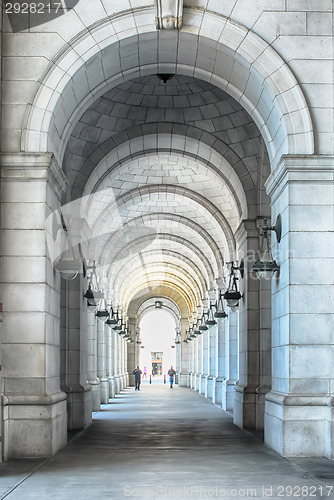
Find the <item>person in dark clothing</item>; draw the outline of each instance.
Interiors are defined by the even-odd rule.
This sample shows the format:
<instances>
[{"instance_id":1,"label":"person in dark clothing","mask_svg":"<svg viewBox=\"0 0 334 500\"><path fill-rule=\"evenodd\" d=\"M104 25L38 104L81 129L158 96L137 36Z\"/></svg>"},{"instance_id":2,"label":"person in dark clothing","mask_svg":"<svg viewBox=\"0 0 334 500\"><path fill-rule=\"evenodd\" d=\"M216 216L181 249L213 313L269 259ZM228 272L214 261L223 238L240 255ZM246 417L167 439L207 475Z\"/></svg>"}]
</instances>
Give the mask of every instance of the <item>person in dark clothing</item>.
<instances>
[{"instance_id":1,"label":"person in dark clothing","mask_svg":"<svg viewBox=\"0 0 334 500\"><path fill-rule=\"evenodd\" d=\"M142 371L140 369L138 365L136 368L137 369L134 369L132 373L135 377L135 390L140 390L141 378Z\"/></svg>"},{"instance_id":2,"label":"person in dark clothing","mask_svg":"<svg viewBox=\"0 0 334 500\"><path fill-rule=\"evenodd\" d=\"M174 376L175 378L176 373L174 369L173 370L173 366L171 366L171 367L168 371L169 380L170 384L170 388L173 388Z\"/></svg>"}]
</instances>

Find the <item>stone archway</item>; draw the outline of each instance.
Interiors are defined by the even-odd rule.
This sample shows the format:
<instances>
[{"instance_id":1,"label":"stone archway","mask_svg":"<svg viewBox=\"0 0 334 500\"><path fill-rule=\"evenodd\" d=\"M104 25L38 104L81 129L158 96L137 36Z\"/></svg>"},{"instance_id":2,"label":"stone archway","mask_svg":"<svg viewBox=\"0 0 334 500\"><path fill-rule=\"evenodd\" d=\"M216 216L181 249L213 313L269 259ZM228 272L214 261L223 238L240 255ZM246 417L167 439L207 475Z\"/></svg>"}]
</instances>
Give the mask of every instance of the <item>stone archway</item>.
<instances>
[{"instance_id":1,"label":"stone archway","mask_svg":"<svg viewBox=\"0 0 334 500\"><path fill-rule=\"evenodd\" d=\"M225 90L243 106L253 118L264 138L272 165L278 162L282 154L312 154L314 150L312 126L307 104L297 82L288 67L275 51L258 36L233 21L199 10L192 13L192 26L190 31L186 26L179 32L156 32L152 25L143 24L142 14L140 10L99 21L92 31L88 29L53 60L35 94L32 105L27 112L22 140L23 151L53 151L60 164L72 129L81 114L91 103L110 88L131 77L157 73L174 73L194 76L210 82ZM132 26L137 35L132 36L128 26ZM206 21L211 29L205 29Z\"/></svg>"},{"instance_id":2,"label":"stone archway","mask_svg":"<svg viewBox=\"0 0 334 500\"><path fill-rule=\"evenodd\" d=\"M286 177L294 183L302 168L309 169L313 176L319 169L330 170L326 159L307 157L313 154L313 128L305 98L288 66L271 47L249 30L228 19L199 10L192 13L192 26L186 26L179 32L156 32L151 24L147 25L139 9L100 22L79 36L54 59L46 71L27 112L22 139L22 155L5 159L9 166L22 162L24 167L41 162L40 169L45 179L64 189L64 176L55 161L46 167L46 150L54 155L60 166L66 166L68 146L76 134L76 126L83 127L83 113L94 111L91 106L113 89L121 90L124 83L138 85L138 79L166 72L194 80L209 83L230 95L249 115L263 138L273 172L268 183L268 191L273 194L275 215L285 207L276 191ZM262 190L266 174L256 184L247 165L223 140L216 137L222 131L217 129L209 133L185 122L179 127L158 119L153 125L131 123L127 134L120 130L110 138L99 142L96 150L89 150L83 164L86 169L69 172L70 199L76 199L84 193L88 196L99 192L104 180L117 173L116 181L123 181L121 171L152 156L168 152L164 167L183 151L186 161L192 160L216 174L220 187L224 185L224 201L233 200L223 208L206 200L201 186L194 187L192 179L178 190L169 186L161 179L153 187L143 188L139 179L116 206L126 227L140 220L156 230L160 223L164 225L151 247L142 256L150 261L147 267L151 275L143 289L144 273L139 270L139 258L127 259L122 270L110 265L104 278L111 276L117 287L117 300L129 307L135 298L151 289L166 296L177 297L184 309L184 323L195 313L200 300L202 308L211 297L212 285L223 279L222 267L227 258L241 257L257 249L256 217L264 214L259 212L258 193ZM248 365L256 365L260 348L259 323L253 321L253 330L249 326L258 310L256 306L260 290L246 281L242 284L248 299L240 323L243 369L240 375L236 416L238 425L247 425L245 409L248 405L250 426L257 420L254 400L263 396L268 383L261 383L248 369ZM287 453L283 437L287 422L280 415L292 401L294 408L298 406L298 398L279 397L274 392L268 400L267 426L271 433L267 441L281 453ZM115 244L117 258L129 255L113 233L100 244L101 255L109 255L110 244ZM280 283L275 283L276 324L284 322L277 312L285 293ZM50 284L51 269L48 268L46 291L57 298L57 278ZM62 411L60 421L64 422L64 395L60 394L61 401L49 398L44 405L61 403ZM161 195L162 209L147 209L151 200ZM280 390L279 355L275 362L276 392ZM51 306L46 318L56 326L58 319ZM51 205L47 197L42 201L48 210L59 206L59 199ZM165 268L155 267L156 255L163 255ZM180 256L184 252L186 256L183 276L180 270ZM205 347L207 353L212 345L217 347L213 334ZM302 400L306 405L319 405L314 397ZM171 217L172 207L183 208L183 213ZM103 213L105 227L108 220L109 199ZM79 300L72 308L82 313L83 300ZM189 223L191 212L199 214L196 223ZM279 427L278 445L273 437L276 423ZM208 382L212 368L207 361L205 369ZM290 386L289 369L285 368L285 384ZM121 372L118 376L121 388L127 375ZM288 341L289 358L293 359L294 352ZM293 431L298 430L298 409ZM80 378L73 385L82 390ZM94 128L91 120L87 128L91 133ZM53 430L58 420L50 418ZM131 263L137 266L131 277ZM124 357L118 360L124 371ZM165 247L163 253L158 246L161 241ZM137 207L139 213L137 220L133 215ZM269 215L268 198L264 207ZM78 298L82 286L77 283ZM199 389L208 391L208 383ZM285 227L290 227L286 213ZM96 246L90 248L94 258ZM14 175L8 167L6 175ZM105 372L102 368L100 379L104 378ZM322 395L321 408L326 404ZM275 352L286 347L279 345ZM189 374L184 374L185 384ZM145 15L153 9L145 9ZM248 298L253 296L252 306ZM103 337L101 344L107 345Z\"/></svg>"}]
</instances>

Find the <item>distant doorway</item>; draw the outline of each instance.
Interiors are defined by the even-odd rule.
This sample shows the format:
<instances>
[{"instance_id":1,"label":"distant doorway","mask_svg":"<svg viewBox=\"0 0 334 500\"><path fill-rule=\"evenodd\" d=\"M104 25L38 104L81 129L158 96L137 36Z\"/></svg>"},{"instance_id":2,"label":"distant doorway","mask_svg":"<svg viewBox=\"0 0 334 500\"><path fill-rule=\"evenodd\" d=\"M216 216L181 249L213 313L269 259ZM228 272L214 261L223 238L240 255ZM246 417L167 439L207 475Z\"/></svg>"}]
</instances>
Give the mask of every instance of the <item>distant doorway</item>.
<instances>
[{"instance_id":1,"label":"distant doorway","mask_svg":"<svg viewBox=\"0 0 334 500\"><path fill-rule=\"evenodd\" d=\"M154 379L159 379L166 375L171 365L176 366L175 332L176 324L173 316L169 313L161 309L159 310L152 310L145 314L140 323L140 334L142 342L139 355L140 355L139 362L142 367L146 366L148 377L151 375Z\"/></svg>"}]
</instances>

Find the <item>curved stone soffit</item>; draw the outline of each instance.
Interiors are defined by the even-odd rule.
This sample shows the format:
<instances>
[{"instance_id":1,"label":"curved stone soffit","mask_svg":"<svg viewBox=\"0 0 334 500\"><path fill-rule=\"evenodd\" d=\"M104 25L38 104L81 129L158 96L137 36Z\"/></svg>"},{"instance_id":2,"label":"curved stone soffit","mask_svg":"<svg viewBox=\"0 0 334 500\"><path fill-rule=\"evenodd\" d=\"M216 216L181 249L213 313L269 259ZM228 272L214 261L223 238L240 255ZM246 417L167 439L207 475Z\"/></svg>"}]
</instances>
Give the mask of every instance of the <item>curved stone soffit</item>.
<instances>
[{"instance_id":1,"label":"curved stone soffit","mask_svg":"<svg viewBox=\"0 0 334 500\"><path fill-rule=\"evenodd\" d=\"M168 282L164 282L160 279L151 279L149 283L149 287L145 284L141 283L136 287L130 290L127 290L127 295L121 296L119 298L119 303L123 303L125 310L129 310L129 305L133 298L137 296L141 297L146 296L153 296L162 288L166 289L170 289L173 293L180 296L183 300L187 307L188 314L198 306L194 296L192 294L188 294L185 288L181 287L176 283L170 281Z\"/></svg>"},{"instance_id":2,"label":"curved stone soffit","mask_svg":"<svg viewBox=\"0 0 334 500\"><path fill-rule=\"evenodd\" d=\"M163 248L158 245L157 248L152 248L152 243L148 250L143 250L133 257L132 250L134 251L143 238L139 238L139 239L130 243L125 250L129 258L120 267L119 262L120 261L119 254L123 252L123 249L115 253L115 259L110 260L111 263L109 268L106 273L109 280L113 283L126 271L129 266L132 271L137 258L140 260L150 257L155 258L163 256L165 260L172 257L174 261L178 261L185 265L192 270L192 272L200 282L200 286L203 290L210 289L214 280L213 273L211 275L212 268L208 269L206 260L199 262L203 267L200 269L198 261L197 263L184 253L178 252L172 248ZM164 240L167 244L167 242L171 243L171 240ZM203 253L202 256L206 259ZM144 239L147 238L145 235Z\"/></svg>"},{"instance_id":3,"label":"curved stone soffit","mask_svg":"<svg viewBox=\"0 0 334 500\"><path fill-rule=\"evenodd\" d=\"M183 198L187 198L191 201L196 203L207 211L220 229L224 239L223 241L225 249L229 251L229 257L235 255L235 240L230 226L224 216L216 208L211 202L199 194L183 187L164 185L156 185L152 184L132 190L121 196L116 200L115 209L121 210L121 207L129 201L133 202L136 198L141 199L146 195L150 195L160 193L178 195ZM212 249L216 259L217 264L219 271L224 267L224 258L218 246L214 245ZM99 221L108 223L108 219L112 210L110 204L99 217ZM96 225L93 230L97 235L102 234L108 234L108 231L104 231L101 227Z\"/></svg>"},{"instance_id":4,"label":"curved stone soffit","mask_svg":"<svg viewBox=\"0 0 334 500\"><path fill-rule=\"evenodd\" d=\"M128 305L127 313L128 317L135 318L139 309L141 305L150 300L156 300L154 297L157 297L175 304L177 308L180 312L180 317L186 317L189 313L189 308L183 297L178 293L169 288L161 287L157 287L153 298L152 293L150 292L143 296L133 296Z\"/></svg>"},{"instance_id":5,"label":"curved stone soffit","mask_svg":"<svg viewBox=\"0 0 334 500\"><path fill-rule=\"evenodd\" d=\"M118 291L118 295L121 299L122 303L129 303L129 297L132 297L132 290L137 288L138 284L141 286L141 290L145 290L145 284L149 290L150 288L150 284L154 282L160 281L161 283L165 283L171 286L176 286L180 289L182 289L184 294L188 296L193 304L197 304L201 301L203 297L200 290L193 279L189 276L187 276L185 272L177 274L174 269L167 268L166 270L162 270L160 266L156 263L157 265L147 266L147 269L138 269L136 274L135 272L133 276L128 276L121 285Z\"/></svg>"},{"instance_id":6,"label":"curved stone soffit","mask_svg":"<svg viewBox=\"0 0 334 500\"><path fill-rule=\"evenodd\" d=\"M185 26L179 31L164 30L157 32L153 23L147 23L147 19L154 19L153 9L144 8L131 11L104 19L86 29L69 42L64 48L49 64L33 97L32 104L28 106L22 133L21 150L27 152L53 152L60 165L71 132L81 115L95 100L112 87L130 78L156 73L166 72L193 76L210 82L230 94L246 109L257 125L265 141L272 167L276 165L282 154L314 154L313 128L307 103L295 77L288 66L275 50L256 34L236 22L211 12L190 9L191 26ZM216 57L201 57L198 45L209 49Z\"/></svg>"},{"instance_id":7,"label":"curved stone soffit","mask_svg":"<svg viewBox=\"0 0 334 500\"><path fill-rule=\"evenodd\" d=\"M204 276L202 272L201 275L205 281L209 283L210 285L214 283L215 275L214 270L211 264L206 255L201 252L192 242L174 234L158 233L155 239L163 242L163 241L175 243L181 247L185 247L199 259L204 267L208 276L207 280ZM136 242L130 244L129 246L137 246L146 240L148 243L151 242L150 236L144 236L137 239ZM110 268L112 267L112 264L106 274L109 277ZM218 278L218 267L216 272Z\"/></svg>"},{"instance_id":8,"label":"curved stone soffit","mask_svg":"<svg viewBox=\"0 0 334 500\"><path fill-rule=\"evenodd\" d=\"M159 254L154 250L148 250L141 253L143 259L150 258L154 263L156 259L160 259L160 256L163 256L168 266L169 262L173 266L178 268L184 267L186 271L187 275L191 275L196 282L197 279L198 283L197 286L201 291L204 298L207 289L210 289L210 282L206 280L198 266L186 256L180 253L170 249L160 249ZM116 281L122 270L118 269L115 275ZM131 262L127 263L131 266ZM111 278L112 281L112 275Z\"/></svg>"},{"instance_id":9,"label":"curved stone soffit","mask_svg":"<svg viewBox=\"0 0 334 500\"><path fill-rule=\"evenodd\" d=\"M177 124L177 132L173 132L172 124L168 124L171 130L166 132L166 128L157 123L155 124L150 123L148 127L144 125L131 130L131 138L128 142L117 145L114 137L103 143L93 155L100 160L95 164L89 160L91 167L88 180L86 175L81 180L87 183L76 191L76 196L82 196L90 194L100 189L103 182L111 171L135 157L157 152L183 154L203 163L222 178L236 204L240 219L246 219L248 215L247 202L254 204L249 187L246 194L239 176L250 185L255 187L251 176L241 159L228 146L218 139L212 140L212 136L204 131L200 131L200 138L198 138L199 130L182 124ZM157 132L152 134L152 126L156 127ZM145 128L149 129L151 133L145 134Z\"/></svg>"},{"instance_id":10,"label":"curved stone soffit","mask_svg":"<svg viewBox=\"0 0 334 500\"><path fill-rule=\"evenodd\" d=\"M155 303L156 300L161 300L163 303L162 311L166 312L172 316L175 321L176 325L174 326L178 327L180 322L181 311L177 304L172 300L166 297L162 296L154 296L156 297L149 298L143 301L138 308L136 315L139 324L144 316L153 310L156 310Z\"/></svg>"},{"instance_id":11,"label":"curved stone soffit","mask_svg":"<svg viewBox=\"0 0 334 500\"><path fill-rule=\"evenodd\" d=\"M128 286L127 283L133 282L137 281L139 276L144 280L145 276L149 271L150 275L161 272L165 277L174 275L177 278L181 278L188 286L191 290L196 291L196 294L202 299L205 295L205 290L197 280L189 270L184 265L181 271L181 266L171 260L173 259L166 259L163 265L159 261L154 260L143 267L138 267L127 274L124 273L123 279L119 274L115 280L113 290L120 290L123 288Z\"/></svg>"}]
</instances>

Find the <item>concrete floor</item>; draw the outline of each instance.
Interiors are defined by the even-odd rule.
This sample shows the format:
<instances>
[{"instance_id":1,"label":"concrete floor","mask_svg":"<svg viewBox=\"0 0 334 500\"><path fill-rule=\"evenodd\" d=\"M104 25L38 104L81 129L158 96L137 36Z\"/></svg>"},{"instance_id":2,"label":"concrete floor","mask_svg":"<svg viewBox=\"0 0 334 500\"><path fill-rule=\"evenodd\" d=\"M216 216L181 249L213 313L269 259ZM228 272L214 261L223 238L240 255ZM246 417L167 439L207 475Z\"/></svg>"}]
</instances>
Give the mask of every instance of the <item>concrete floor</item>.
<instances>
[{"instance_id":1,"label":"concrete floor","mask_svg":"<svg viewBox=\"0 0 334 500\"><path fill-rule=\"evenodd\" d=\"M86 432L78 434L65 448L50 460L17 460L0 464L0 498L11 500L36 500L58 499L84 500L133 498L148 499L161 498L165 499L240 498L334 498L334 462L324 459L283 459L267 447L257 437L234 426L231 416L200 395L189 389L156 384L143 384L140 392L128 388L98 412L94 413L94 423Z\"/></svg>"}]
</instances>

